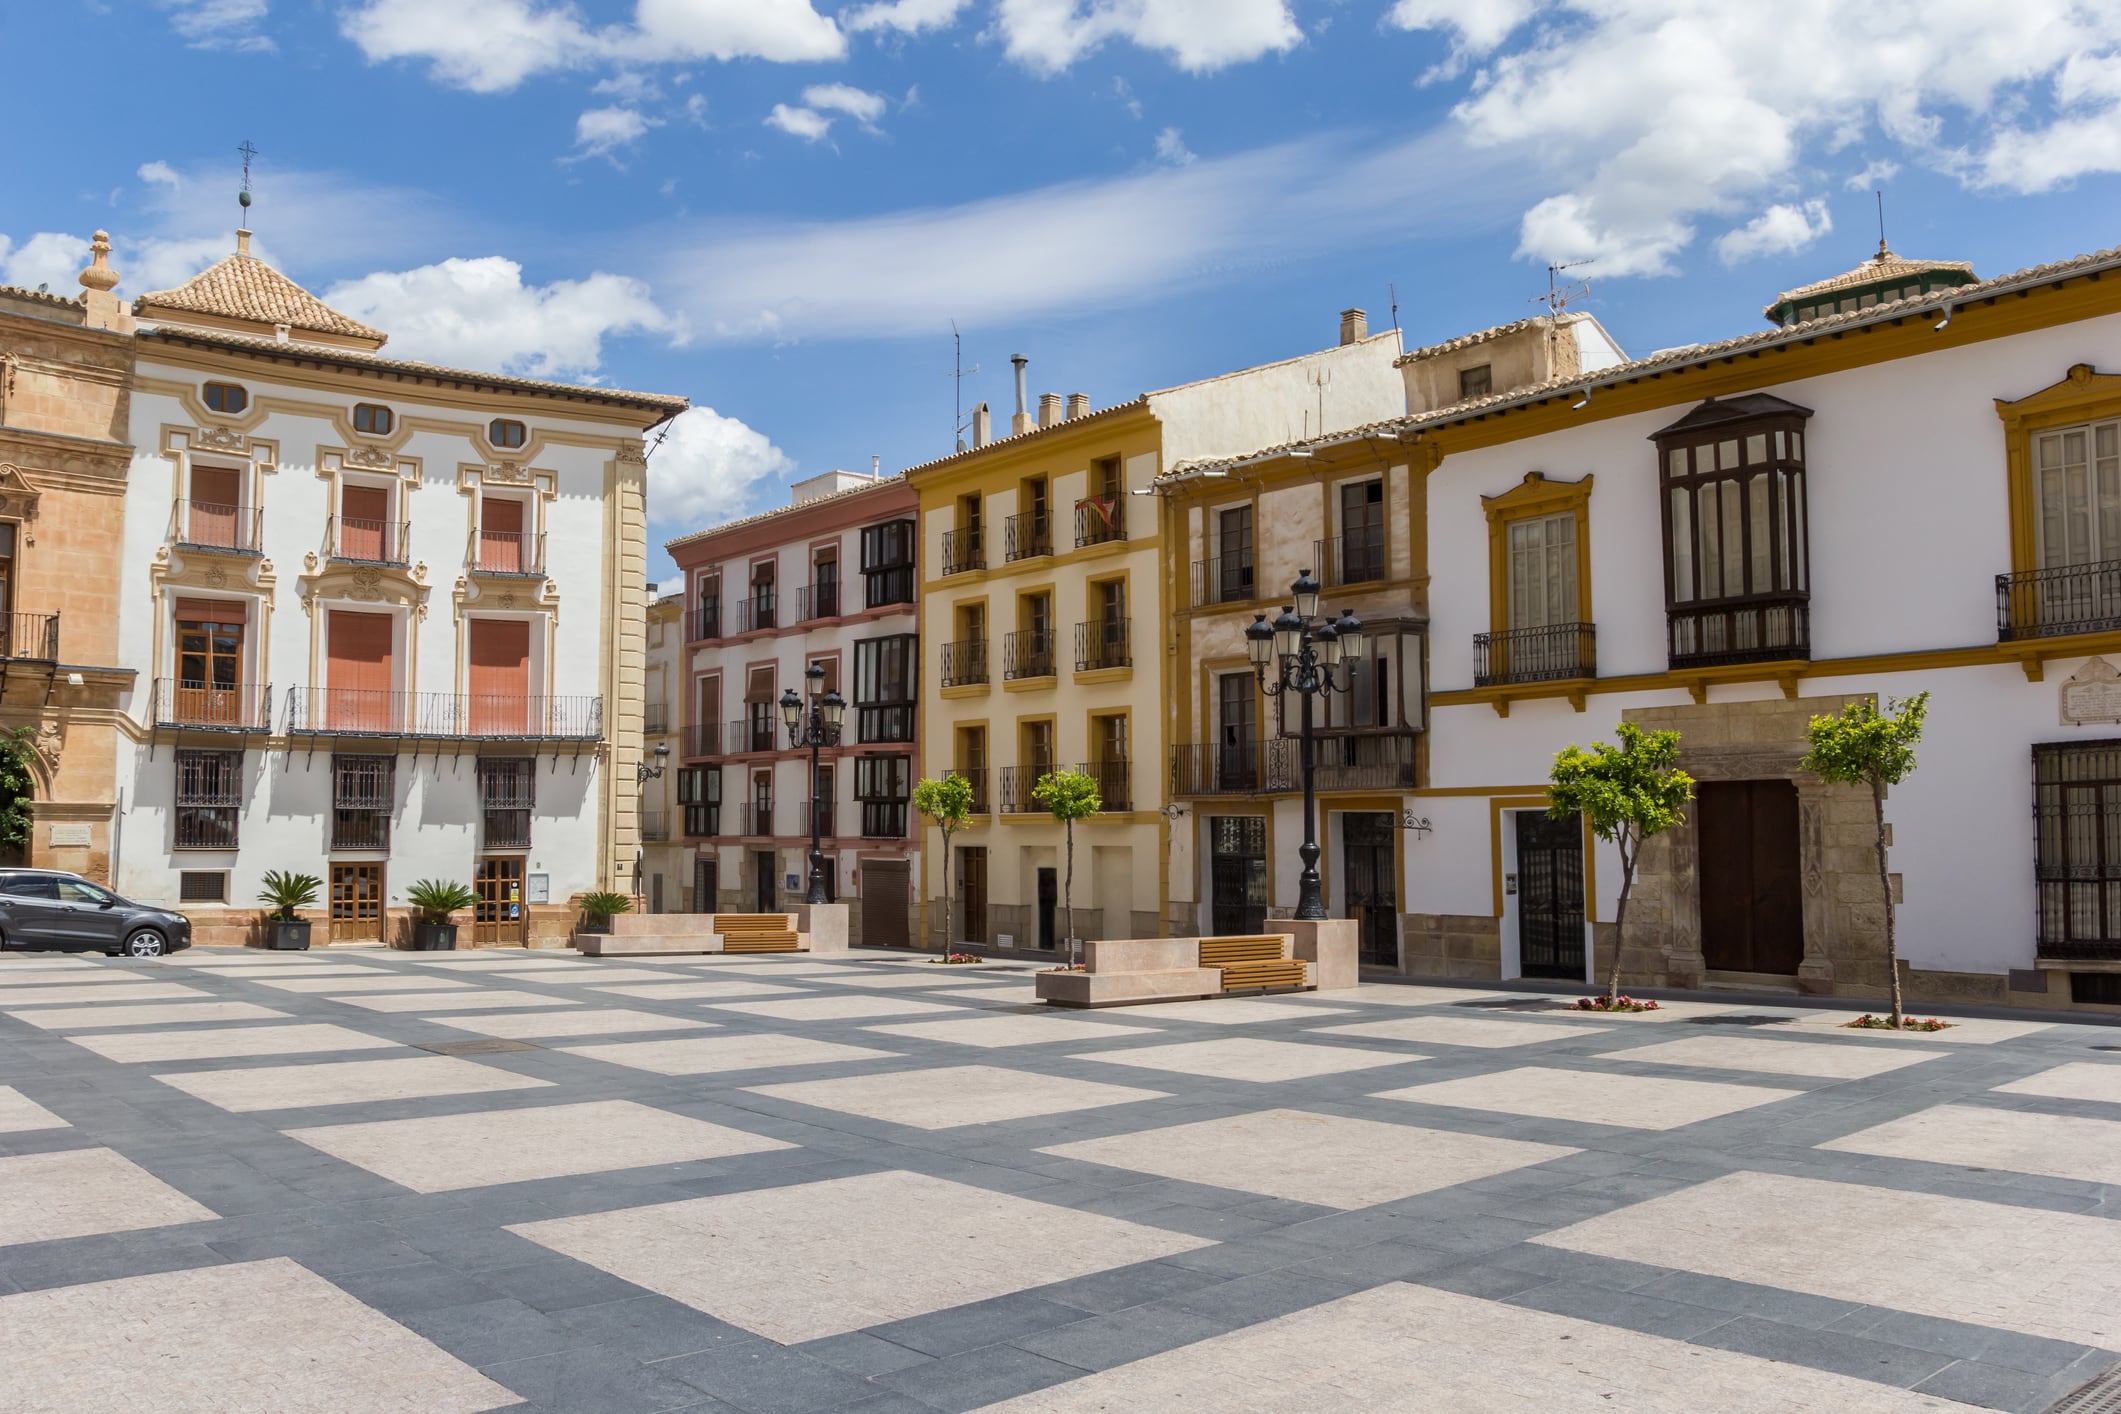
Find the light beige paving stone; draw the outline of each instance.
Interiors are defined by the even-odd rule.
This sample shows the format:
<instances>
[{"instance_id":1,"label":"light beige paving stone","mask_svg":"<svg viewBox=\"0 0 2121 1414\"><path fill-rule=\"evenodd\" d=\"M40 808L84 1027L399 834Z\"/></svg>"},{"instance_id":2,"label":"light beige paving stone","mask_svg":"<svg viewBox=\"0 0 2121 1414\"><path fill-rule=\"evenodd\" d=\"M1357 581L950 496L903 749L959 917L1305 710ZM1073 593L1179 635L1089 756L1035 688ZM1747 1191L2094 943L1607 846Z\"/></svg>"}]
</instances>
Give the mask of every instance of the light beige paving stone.
<instances>
[{"instance_id":1,"label":"light beige paving stone","mask_svg":"<svg viewBox=\"0 0 2121 1414\"><path fill-rule=\"evenodd\" d=\"M1335 1208L1360 1208L1429 1192L1577 1153L1577 1149L1292 1110L1280 1109L1063 1144L1039 1152L1192 1182Z\"/></svg>"},{"instance_id":2,"label":"light beige paving stone","mask_svg":"<svg viewBox=\"0 0 2121 1414\"><path fill-rule=\"evenodd\" d=\"M937 1130L1012 1120L1165 1097L1162 1091L1053 1077L1038 1077L1007 1069L972 1065L847 1078L747 1087L753 1093L924 1130Z\"/></svg>"},{"instance_id":3,"label":"light beige paving stone","mask_svg":"<svg viewBox=\"0 0 2121 1414\"><path fill-rule=\"evenodd\" d=\"M1393 984L1371 983L1348 989L1336 989L1328 993L1316 993L1298 1000L1302 1004L1313 1001L1416 1007L1447 1005L1455 1002L1516 997L1524 999L1526 994L1480 989L1430 986L1418 984Z\"/></svg>"},{"instance_id":4,"label":"light beige paving stone","mask_svg":"<svg viewBox=\"0 0 2121 1414\"><path fill-rule=\"evenodd\" d=\"M1094 1414L1098 1411L1200 1410L1226 1414L1596 1414L1940 1414L1976 1407L1868 1381L1423 1286L1393 1283L985 1407L986 1414Z\"/></svg>"},{"instance_id":5,"label":"light beige paving stone","mask_svg":"<svg viewBox=\"0 0 2121 1414\"><path fill-rule=\"evenodd\" d=\"M958 988L947 995L950 1001L976 1001L986 1003L1013 1003L1032 1004L1038 1001L1034 984Z\"/></svg>"},{"instance_id":6,"label":"light beige paving stone","mask_svg":"<svg viewBox=\"0 0 2121 1414\"><path fill-rule=\"evenodd\" d=\"M1156 1020L1181 1020L1221 1025L1239 1025L1275 1021L1304 1020L1345 1013L1344 1008L1298 1000L1237 998L1211 998L1197 1001L1155 1003L1124 1007L1124 1014Z\"/></svg>"},{"instance_id":7,"label":"light beige paving stone","mask_svg":"<svg viewBox=\"0 0 2121 1414\"><path fill-rule=\"evenodd\" d=\"M663 1075L696 1075L797 1065L824 1064L879 1058L897 1058L894 1053L796 1036L769 1034L734 1034L594 1045L578 1045L558 1048L582 1056Z\"/></svg>"},{"instance_id":8,"label":"light beige paving stone","mask_svg":"<svg viewBox=\"0 0 2121 1414\"><path fill-rule=\"evenodd\" d=\"M1928 1109L1816 1146L1822 1149L2121 1185L2121 1122L1949 1104Z\"/></svg>"},{"instance_id":9,"label":"light beige paving stone","mask_svg":"<svg viewBox=\"0 0 2121 1414\"><path fill-rule=\"evenodd\" d=\"M639 982L668 983L666 974L645 968L600 968L586 964L572 966L566 965L532 968L512 967L489 974L513 982L529 982L544 985L579 985L600 986L607 983Z\"/></svg>"},{"instance_id":10,"label":"light beige paving stone","mask_svg":"<svg viewBox=\"0 0 2121 1414\"><path fill-rule=\"evenodd\" d=\"M87 1414L88 1410L139 1414L473 1414L519 1403L515 1394L290 1259L275 1258L40 1290L0 1298L0 1321L10 1333L6 1408L26 1414Z\"/></svg>"},{"instance_id":11,"label":"light beige paving stone","mask_svg":"<svg viewBox=\"0 0 2121 1414\"><path fill-rule=\"evenodd\" d=\"M558 1037L587 1037L653 1031L694 1031L714 1029L714 1023L625 1009L568 1009L564 1010L454 1016L438 1019L437 1024L488 1036L525 1040Z\"/></svg>"},{"instance_id":12,"label":"light beige paving stone","mask_svg":"<svg viewBox=\"0 0 2121 1414\"><path fill-rule=\"evenodd\" d=\"M94 1028L268 1019L286 1017L285 1012L246 1002L199 1001L164 1005L130 1005L123 1007L34 1008L6 1014L44 1029Z\"/></svg>"},{"instance_id":13,"label":"light beige paving stone","mask_svg":"<svg viewBox=\"0 0 2121 1414\"><path fill-rule=\"evenodd\" d=\"M1070 1058L1162 1071L1267 1083L1342 1073L1427 1059L1421 1055L1406 1053L1392 1054L1341 1046L1319 1045L1254 1038L1232 1038L1090 1053Z\"/></svg>"},{"instance_id":14,"label":"light beige paving stone","mask_svg":"<svg viewBox=\"0 0 2121 1414\"><path fill-rule=\"evenodd\" d=\"M804 976L837 975L847 970L842 966L826 963L791 959L763 958L728 959L718 958L707 960L694 958L681 960L697 963L701 972L715 976L732 975L739 977L764 977L775 974L786 976Z\"/></svg>"},{"instance_id":15,"label":"light beige paving stone","mask_svg":"<svg viewBox=\"0 0 2121 1414\"><path fill-rule=\"evenodd\" d=\"M1753 1035L1701 1035L1602 1052L1604 1058L1738 1071L1835 1079L1865 1078L1944 1056L1948 1052L1812 1042L1792 1038L1769 1039Z\"/></svg>"},{"instance_id":16,"label":"light beige paving stone","mask_svg":"<svg viewBox=\"0 0 2121 1414\"><path fill-rule=\"evenodd\" d=\"M718 1001L711 1003L715 1010L796 1022L858 1019L863 1018L952 1012L952 1008L928 1001L896 997L825 996L763 1001Z\"/></svg>"},{"instance_id":17,"label":"light beige paving stone","mask_svg":"<svg viewBox=\"0 0 2121 1414\"><path fill-rule=\"evenodd\" d=\"M512 1232L775 1341L793 1344L1208 1246L1207 1240L912 1173L885 1172L512 1226Z\"/></svg>"},{"instance_id":18,"label":"light beige paving stone","mask_svg":"<svg viewBox=\"0 0 2121 1414\"><path fill-rule=\"evenodd\" d=\"M934 967L927 973L915 973L904 970L850 972L816 977L812 980L831 985L880 990L914 989L935 987L948 988L991 984L994 975L979 975L979 969L968 967Z\"/></svg>"},{"instance_id":19,"label":"light beige paving stone","mask_svg":"<svg viewBox=\"0 0 2121 1414\"><path fill-rule=\"evenodd\" d=\"M1994 1088L1997 1092L2114 1103L2121 1103L2121 1064L2089 1062L2071 1062Z\"/></svg>"},{"instance_id":20,"label":"light beige paving stone","mask_svg":"<svg viewBox=\"0 0 2121 1414\"><path fill-rule=\"evenodd\" d=\"M71 1127L67 1121L26 1097L12 1087L0 1086L0 1133L18 1133Z\"/></svg>"},{"instance_id":21,"label":"light beige paving stone","mask_svg":"<svg viewBox=\"0 0 2121 1414\"><path fill-rule=\"evenodd\" d=\"M214 1220L220 1216L108 1148L92 1148L0 1158L0 1189L8 1198L0 1207L0 1247ZM6 1405L5 1381L0 1381L0 1406ZM11 1348L10 1366L20 1352Z\"/></svg>"},{"instance_id":22,"label":"light beige paving stone","mask_svg":"<svg viewBox=\"0 0 2121 1414\"><path fill-rule=\"evenodd\" d=\"M46 986L9 989L3 1000L8 1008L37 1005L125 1003L148 1001L172 1001L182 998L204 998L210 995L196 988L176 983L143 983L122 982L72 986Z\"/></svg>"},{"instance_id":23,"label":"light beige paving stone","mask_svg":"<svg viewBox=\"0 0 2121 1414\"><path fill-rule=\"evenodd\" d=\"M404 1044L331 1024L298 1024L254 1027L222 1027L165 1032L77 1035L67 1039L116 1063L146 1063L185 1059L307 1054L380 1049L405 1049Z\"/></svg>"},{"instance_id":24,"label":"light beige paving stone","mask_svg":"<svg viewBox=\"0 0 2121 1414\"><path fill-rule=\"evenodd\" d=\"M429 1055L423 1056L157 1075L159 1081L228 1111L245 1112L546 1087L550 1083L461 1058Z\"/></svg>"},{"instance_id":25,"label":"light beige paving stone","mask_svg":"<svg viewBox=\"0 0 2121 1414\"><path fill-rule=\"evenodd\" d=\"M1383 1040L1435 1043L1476 1048L1505 1048L1578 1038L1591 1033L1587 1028L1554 1026L1534 1022L1480 1017L1431 1014L1321 1028L1315 1035L1324 1036L1350 1035Z\"/></svg>"},{"instance_id":26,"label":"light beige paving stone","mask_svg":"<svg viewBox=\"0 0 2121 1414\"><path fill-rule=\"evenodd\" d=\"M17 953L0 954L0 977L10 976L44 970L96 970L103 964L75 955L28 955Z\"/></svg>"},{"instance_id":27,"label":"light beige paving stone","mask_svg":"<svg viewBox=\"0 0 2121 1414\"><path fill-rule=\"evenodd\" d=\"M277 980L297 980L330 977L368 977L396 975L381 967L361 964L325 964L296 962L269 962L262 959L254 962L231 963L203 970L209 975L232 976L245 981L261 981L269 976Z\"/></svg>"},{"instance_id":28,"label":"light beige paving stone","mask_svg":"<svg viewBox=\"0 0 2121 1414\"><path fill-rule=\"evenodd\" d=\"M1157 1034L1157 1028L1124 1026L1041 1012L1018 1016L979 1016L970 1018L874 1026L865 1029L883 1034L990 1048L1004 1048L1060 1042L1077 1042L1130 1037L1137 1038Z\"/></svg>"},{"instance_id":29,"label":"light beige paving stone","mask_svg":"<svg viewBox=\"0 0 2121 1414\"><path fill-rule=\"evenodd\" d=\"M257 985L300 994L347 994L400 991L436 991L453 988L469 988L472 984L452 979L432 976L387 973L377 970L373 974L344 974L325 977L304 976L283 978L257 979Z\"/></svg>"},{"instance_id":30,"label":"light beige paving stone","mask_svg":"<svg viewBox=\"0 0 2121 1414\"><path fill-rule=\"evenodd\" d=\"M578 1004L566 996L523 992L512 990L467 990L462 992L442 993L425 992L333 997L334 1001L372 1011L391 1013L419 1013L490 1009L515 1009L570 1006Z\"/></svg>"},{"instance_id":31,"label":"light beige paving stone","mask_svg":"<svg viewBox=\"0 0 2121 1414\"><path fill-rule=\"evenodd\" d=\"M0 975L0 980L18 987L33 988L60 985L119 985L160 980L154 970L87 964L77 968L39 966L34 964L10 969Z\"/></svg>"},{"instance_id":32,"label":"light beige paving stone","mask_svg":"<svg viewBox=\"0 0 2121 1414\"><path fill-rule=\"evenodd\" d=\"M2121 1224L2108 1217L2063 1213L1948 1196L1742 1171L1530 1239L1543 1245L1646 1262L1685 1271L2110 1349L2121 1343Z\"/></svg>"},{"instance_id":33,"label":"light beige paving stone","mask_svg":"<svg viewBox=\"0 0 2121 1414\"><path fill-rule=\"evenodd\" d=\"M666 981L654 983L607 986L596 984L594 990L608 991L615 995L650 1000L687 1000L757 998L778 995L798 995L800 989L766 983L737 980L704 980L700 981Z\"/></svg>"},{"instance_id":34,"label":"light beige paving stone","mask_svg":"<svg viewBox=\"0 0 2121 1414\"><path fill-rule=\"evenodd\" d=\"M289 1130L290 1137L422 1194L788 1149L795 1145L628 1101L599 1102Z\"/></svg>"},{"instance_id":35,"label":"light beige paving stone","mask_svg":"<svg viewBox=\"0 0 2121 1414\"><path fill-rule=\"evenodd\" d=\"M1917 1032L1874 1029L1850 1029L1847 1024L1858 1015L1844 1010L1799 1014L1785 1023L1790 1030L1822 1031L1887 1044L1991 1044L2051 1029L2054 1023L1981 1018L1945 1017L1952 1024L1940 1032ZM1908 1015L1927 1015L1918 1009L1910 1009Z\"/></svg>"},{"instance_id":36,"label":"light beige paving stone","mask_svg":"<svg viewBox=\"0 0 2121 1414\"><path fill-rule=\"evenodd\" d=\"M1423 1084L1378 1094L1379 1098L1650 1130L1665 1130L1740 1111L1798 1095L1800 1091L1689 1080L1583 1072L1539 1067L1520 1067L1489 1074Z\"/></svg>"}]
</instances>

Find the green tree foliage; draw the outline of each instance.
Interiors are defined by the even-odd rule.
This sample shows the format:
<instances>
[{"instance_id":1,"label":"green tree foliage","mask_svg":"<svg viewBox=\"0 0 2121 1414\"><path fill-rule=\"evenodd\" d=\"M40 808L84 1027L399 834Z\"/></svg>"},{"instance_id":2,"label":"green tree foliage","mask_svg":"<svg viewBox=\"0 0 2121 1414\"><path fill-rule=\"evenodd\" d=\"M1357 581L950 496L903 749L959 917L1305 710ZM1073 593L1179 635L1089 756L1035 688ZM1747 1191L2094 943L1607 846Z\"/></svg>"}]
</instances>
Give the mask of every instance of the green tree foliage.
<instances>
[{"instance_id":1,"label":"green tree foliage","mask_svg":"<svg viewBox=\"0 0 2121 1414\"><path fill-rule=\"evenodd\" d=\"M437 925L447 924L452 913L475 906L479 899L474 891L461 883L424 878L406 890L407 901L422 913L424 922Z\"/></svg>"},{"instance_id":2,"label":"green tree foliage","mask_svg":"<svg viewBox=\"0 0 2121 1414\"><path fill-rule=\"evenodd\" d=\"M298 908L313 905L321 894L324 882L316 876L269 869L262 877L258 901L272 905L272 916L287 921L296 921Z\"/></svg>"},{"instance_id":3,"label":"green tree foliage","mask_svg":"<svg viewBox=\"0 0 2121 1414\"><path fill-rule=\"evenodd\" d=\"M953 946L954 899L953 858L950 842L954 834L964 828L973 812L974 794L970 780L953 770L939 778L925 778L916 784L911 798L915 810L934 824L941 834L945 877L943 950L947 954Z\"/></svg>"},{"instance_id":4,"label":"green tree foliage","mask_svg":"<svg viewBox=\"0 0 2121 1414\"><path fill-rule=\"evenodd\" d=\"M25 726L0 732L0 851L15 852L26 850L31 841L35 782L30 763L35 749L36 729Z\"/></svg>"},{"instance_id":5,"label":"green tree foliage","mask_svg":"<svg viewBox=\"0 0 2121 1414\"><path fill-rule=\"evenodd\" d=\"M1573 744L1557 754L1551 774L1549 815L1557 820L1577 813L1589 822L1596 837L1617 846L1622 866L1622 882L1616 913L1615 939L1607 994L1610 1001L1619 997L1619 975L1627 908L1643 842L1683 821L1683 808L1693 797L1694 779L1676 767L1680 734L1672 730L1645 732L1632 722L1618 724L1619 746L1596 741L1588 751Z\"/></svg>"},{"instance_id":6,"label":"green tree foliage","mask_svg":"<svg viewBox=\"0 0 2121 1414\"><path fill-rule=\"evenodd\" d=\"M1837 714L1811 717L1808 729L1809 750L1801 764L1827 782L1866 786L1871 793L1876 827L1876 856L1884 910L1887 961L1891 978L1891 1027L1900 1028L1904 1023L1902 992L1897 960L1895 913L1887 867L1886 828L1883 807L1886 788L1903 782L1916 768L1915 750L1923 730L1930 693L1923 692L1908 700L1888 700L1882 710L1872 697L1849 703Z\"/></svg>"},{"instance_id":7,"label":"green tree foliage","mask_svg":"<svg viewBox=\"0 0 2121 1414\"><path fill-rule=\"evenodd\" d=\"M1075 952L1075 932L1072 919L1073 821L1096 815L1102 808L1101 796L1095 776L1076 768L1043 774L1032 790L1033 799L1047 808L1055 818L1063 823L1066 843L1066 865L1063 889L1064 928L1070 940L1070 964L1080 961Z\"/></svg>"},{"instance_id":8,"label":"green tree foliage","mask_svg":"<svg viewBox=\"0 0 2121 1414\"><path fill-rule=\"evenodd\" d=\"M581 898L580 905L584 914L604 918L632 911L632 898L625 894L607 890L586 892Z\"/></svg>"}]
</instances>

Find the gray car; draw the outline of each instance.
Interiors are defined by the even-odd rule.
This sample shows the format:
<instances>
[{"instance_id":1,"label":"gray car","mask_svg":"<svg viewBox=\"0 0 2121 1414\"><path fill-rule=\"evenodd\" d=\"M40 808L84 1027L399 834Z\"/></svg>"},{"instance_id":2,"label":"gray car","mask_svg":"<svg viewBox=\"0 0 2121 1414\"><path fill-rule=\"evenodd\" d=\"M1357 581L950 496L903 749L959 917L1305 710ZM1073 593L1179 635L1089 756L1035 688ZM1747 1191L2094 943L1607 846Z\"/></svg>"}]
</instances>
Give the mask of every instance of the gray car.
<instances>
[{"instance_id":1,"label":"gray car","mask_svg":"<svg viewBox=\"0 0 2121 1414\"><path fill-rule=\"evenodd\" d=\"M0 869L0 949L45 951L102 951L112 956L155 957L191 946L191 923L183 914L130 902L102 886L69 872L38 869Z\"/></svg>"}]
</instances>

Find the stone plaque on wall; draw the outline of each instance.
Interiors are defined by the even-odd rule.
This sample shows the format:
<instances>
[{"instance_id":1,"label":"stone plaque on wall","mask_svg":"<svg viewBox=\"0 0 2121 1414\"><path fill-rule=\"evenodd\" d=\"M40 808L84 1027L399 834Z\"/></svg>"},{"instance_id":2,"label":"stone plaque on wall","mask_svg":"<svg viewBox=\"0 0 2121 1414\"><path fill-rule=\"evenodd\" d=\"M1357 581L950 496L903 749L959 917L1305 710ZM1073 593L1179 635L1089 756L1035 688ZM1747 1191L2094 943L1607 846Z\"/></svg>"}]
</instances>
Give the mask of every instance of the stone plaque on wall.
<instances>
[{"instance_id":1,"label":"stone plaque on wall","mask_svg":"<svg viewBox=\"0 0 2121 1414\"><path fill-rule=\"evenodd\" d=\"M2101 657L2093 657L2059 687L2060 723L2066 726L2121 723L2121 673Z\"/></svg>"},{"instance_id":2,"label":"stone plaque on wall","mask_svg":"<svg viewBox=\"0 0 2121 1414\"><path fill-rule=\"evenodd\" d=\"M92 827L87 823L65 824L54 823L50 827L50 843L53 848L72 847L89 847L92 842Z\"/></svg>"}]
</instances>

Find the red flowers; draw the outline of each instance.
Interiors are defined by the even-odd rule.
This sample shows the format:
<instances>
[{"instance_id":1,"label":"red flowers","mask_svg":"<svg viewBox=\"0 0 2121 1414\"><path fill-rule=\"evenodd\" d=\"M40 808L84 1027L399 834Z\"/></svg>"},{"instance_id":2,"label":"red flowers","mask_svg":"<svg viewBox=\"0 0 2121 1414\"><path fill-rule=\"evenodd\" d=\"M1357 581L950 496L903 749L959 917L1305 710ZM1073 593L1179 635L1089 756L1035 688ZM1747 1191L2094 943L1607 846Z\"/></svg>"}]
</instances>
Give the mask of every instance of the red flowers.
<instances>
[{"instance_id":1,"label":"red flowers","mask_svg":"<svg viewBox=\"0 0 2121 1414\"><path fill-rule=\"evenodd\" d=\"M1936 1032L1947 1028L1951 1023L1938 1018L1920 1018L1906 1015L1897 1029L1907 1031ZM1874 1029L1895 1030L1890 1016L1865 1013L1844 1025L1851 1029Z\"/></svg>"},{"instance_id":2,"label":"red flowers","mask_svg":"<svg viewBox=\"0 0 2121 1414\"><path fill-rule=\"evenodd\" d=\"M1575 1009L1598 1012L1641 1012L1659 1009L1659 1003L1653 999L1636 999L1623 994L1614 999L1603 995L1580 998L1574 1003Z\"/></svg>"}]
</instances>

